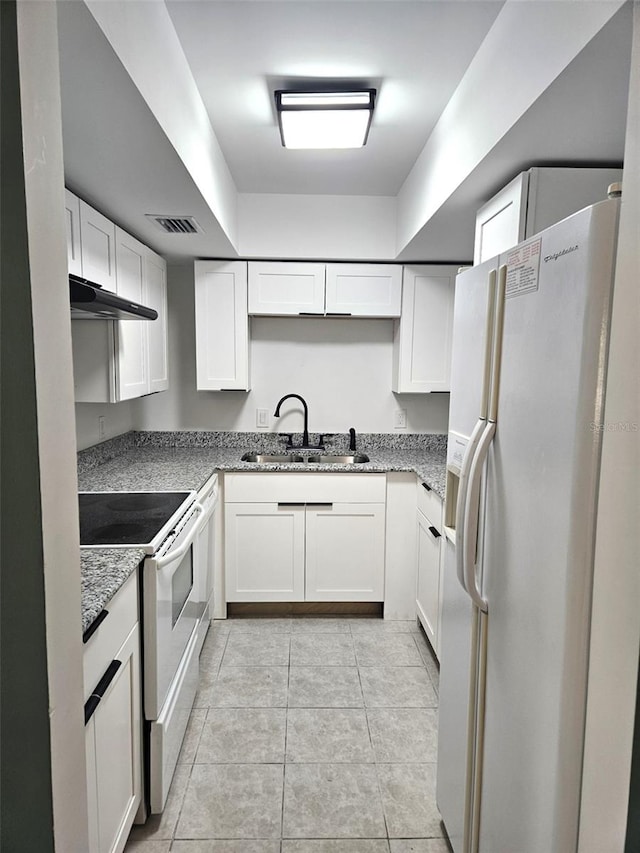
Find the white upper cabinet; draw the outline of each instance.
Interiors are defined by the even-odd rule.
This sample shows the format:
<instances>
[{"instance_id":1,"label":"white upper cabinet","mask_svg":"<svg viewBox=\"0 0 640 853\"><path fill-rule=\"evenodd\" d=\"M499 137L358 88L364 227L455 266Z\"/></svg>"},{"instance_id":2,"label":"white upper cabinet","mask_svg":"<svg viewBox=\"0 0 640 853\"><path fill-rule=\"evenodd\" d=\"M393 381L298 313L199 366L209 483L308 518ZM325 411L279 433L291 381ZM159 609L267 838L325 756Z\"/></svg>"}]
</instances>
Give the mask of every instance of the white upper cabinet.
<instances>
[{"instance_id":1,"label":"white upper cabinet","mask_svg":"<svg viewBox=\"0 0 640 853\"><path fill-rule=\"evenodd\" d=\"M522 241L585 207L607 198L607 189L610 184L622 180L622 171L618 169L563 167L535 167L521 173L484 205L479 209L476 218L474 265L499 254Z\"/></svg>"},{"instance_id":2,"label":"white upper cabinet","mask_svg":"<svg viewBox=\"0 0 640 853\"><path fill-rule=\"evenodd\" d=\"M500 253L524 239L525 230L529 176L527 172L522 172L477 212L476 223L474 253L474 264L478 264Z\"/></svg>"},{"instance_id":3,"label":"white upper cabinet","mask_svg":"<svg viewBox=\"0 0 640 853\"><path fill-rule=\"evenodd\" d=\"M243 261L196 261L194 265L195 279L196 361L197 390L249 390L249 332L247 306L247 263Z\"/></svg>"},{"instance_id":4,"label":"white upper cabinet","mask_svg":"<svg viewBox=\"0 0 640 853\"><path fill-rule=\"evenodd\" d=\"M158 312L158 319L147 324L149 388L151 393L167 390L169 386L168 367L168 321L167 298L167 276L165 260L150 249L146 249L145 256L145 277L146 285L145 304Z\"/></svg>"},{"instance_id":5,"label":"white upper cabinet","mask_svg":"<svg viewBox=\"0 0 640 853\"><path fill-rule=\"evenodd\" d=\"M82 276L92 282L99 284L107 290L116 291L116 255L115 251L116 227L110 220L80 199L80 230L82 269Z\"/></svg>"},{"instance_id":6,"label":"white upper cabinet","mask_svg":"<svg viewBox=\"0 0 640 853\"><path fill-rule=\"evenodd\" d=\"M274 262L248 262L248 284L249 288L248 309L250 314L263 315L277 315L324 314L325 306L325 265L320 263Z\"/></svg>"},{"instance_id":7,"label":"white upper cabinet","mask_svg":"<svg viewBox=\"0 0 640 853\"><path fill-rule=\"evenodd\" d=\"M120 401L141 396L149 392L148 326L157 321L132 320L117 322L115 341L116 347L116 377L117 397ZM117 294L137 304L145 304L145 261L146 247L121 229L116 227L116 254Z\"/></svg>"},{"instance_id":8,"label":"white upper cabinet","mask_svg":"<svg viewBox=\"0 0 640 853\"><path fill-rule=\"evenodd\" d=\"M248 262L249 314L257 315L296 316L302 315L372 317L399 317L401 308L402 266L392 264L358 264L279 262L253 262Z\"/></svg>"},{"instance_id":9,"label":"white upper cabinet","mask_svg":"<svg viewBox=\"0 0 640 853\"><path fill-rule=\"evenodd\" d=\"M67 234L69 269L135 303L152 307L159 313L156 320L124 320L76 319L72 324L75 401L96 403L117 402L168 389L167 297L166 264L162 258L66 190Z\"/></svg>"},{"instance_id":10,"label":"white upper cabinet","mask_svg":"<svg viewBox=\"0 0 640 853\"><path fill-rule=\"evenodd\" d=\"M67 244L68 272L75 275L82 276L82 265L80 235L80 200L70 191L65 189L65 213Z\"/></svg>"},{"instance_id":11,"label":"white upper cabinet","mask_svg":"<svg viewBox=\"0 0 640 853\"><path fill-rule=\"evenodd\" d=\"M334 314L339 315L369 317L399 317L401 312L402 276L402 266L393 264L340 264L328 263L326 267L326 300L325 309L327 316Z\"/></svg>"},{"instance_id":12,"label":"white upper cabinet","mask_svg":"<svg viewBox=\"0 0 640 853\"><path fill-rule=\"evenodd\" d=\"M450 372L454 292L457 266L413 265L404 267L403 276L402 312L394 331L393 371L392 390L397 393L415 393L446 392L450 391Z\"/></svg>"}]
</instances>

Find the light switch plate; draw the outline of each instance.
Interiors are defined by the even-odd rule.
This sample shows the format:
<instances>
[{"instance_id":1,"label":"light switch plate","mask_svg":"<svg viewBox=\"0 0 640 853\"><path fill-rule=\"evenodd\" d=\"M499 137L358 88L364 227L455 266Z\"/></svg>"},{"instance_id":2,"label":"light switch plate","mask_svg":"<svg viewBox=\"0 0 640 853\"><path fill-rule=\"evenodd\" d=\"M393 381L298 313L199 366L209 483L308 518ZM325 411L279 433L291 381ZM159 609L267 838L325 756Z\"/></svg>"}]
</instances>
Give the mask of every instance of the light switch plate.
<instances>
[{"instance_id":1,"label":"light switch plate","mask_svg":"<svg viewBox=\"0 0 640 853\"><path fill-rule=\"evenodd\" d=\"M407 409L399 409L394 412L394 429L406 429L407 425Z\"/></svg>"},{"instance_id":2,"label":"light switch plate","mask_svg":"<svg viewBox=\"0 0 640 853\"><path fill-rule=\"evenodd\" d=\"M256 427L265 429L269 427L269 410L257 408L256 411Z\"/></svg>"}]
</instances>

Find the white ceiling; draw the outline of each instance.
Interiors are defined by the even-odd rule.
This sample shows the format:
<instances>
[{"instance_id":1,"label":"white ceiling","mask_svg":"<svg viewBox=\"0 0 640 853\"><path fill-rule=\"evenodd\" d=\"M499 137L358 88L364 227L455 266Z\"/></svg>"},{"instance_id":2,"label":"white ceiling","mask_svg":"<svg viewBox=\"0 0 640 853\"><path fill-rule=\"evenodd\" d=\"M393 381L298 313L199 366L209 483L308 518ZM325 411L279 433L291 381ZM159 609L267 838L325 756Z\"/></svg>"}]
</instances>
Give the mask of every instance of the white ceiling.
<instances>
[{"instance_id":1,"label":"white ceiling","mask_svg":"<svg viewBox=\"0 0 640 853\"><path fill-rule=\"evenodd\" d=\"M476 0L222 0L169 0L166 4L239 193L302 193L395 196L428 138L433 127L503 4ZM67 186L166 257L233 257L234 251L195 183L86 7L78 0L58 3L65 171ZM473 211L518 172L534 163L618 164L623 156L630 45L629 14L625 8L611 20L428 223L401 255L404 260L460 261L472 257ZM272 89L306 76L354 77L380 89L368 146L352 151L289 151L281 147L272 101ZM193 214L206 232L180 242L157 231L144 217L144 213Z\"/></svg>"},{"instance_id":2,"label":"white ceiling","mask_svg":"<svg viewBox=\"0 0 640 853\"><path fill-rule=\"evenodd\" d=\"M239 192L377 195L396 195L439 117L504 2L399 2L355 2L330 0L303 2L169 0L166 4ZM342 151L295 151L282 148L273 103L273 90L313 78L353 81L379 89L368 145L361 149Z\"/></svg>"}]
</instances>

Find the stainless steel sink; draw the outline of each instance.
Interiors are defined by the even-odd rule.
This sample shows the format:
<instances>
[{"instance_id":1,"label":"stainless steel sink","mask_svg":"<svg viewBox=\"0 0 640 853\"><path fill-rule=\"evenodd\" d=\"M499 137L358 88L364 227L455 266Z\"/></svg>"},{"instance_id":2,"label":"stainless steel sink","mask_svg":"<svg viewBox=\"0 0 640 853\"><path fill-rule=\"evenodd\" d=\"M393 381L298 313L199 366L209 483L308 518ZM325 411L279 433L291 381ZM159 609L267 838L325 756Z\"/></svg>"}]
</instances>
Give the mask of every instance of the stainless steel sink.
<instances>
[{"instance_id":1,"label":"stainless steel sink","mask_svg":"<svg viewBox=\"0 0 640 853\"><path fill-rule=\"evenodd\" d=\"M310 463L335 464L358 464L365 463L370 461L369 457L365 454L355 454L341 455L325 454L323 455L313 455L308 457L307 460Z\"/></svg>"},{"instance_id":2,"label":"stainless steel sink","mask_svg":"<svg viewBox=\"0 0 640 853\"><path fill-rule=\"evenodd\" d=\"M296 454L272 454L246 453L241 457L241 461L266 464L267 463L296 463L303 462L304 458L300 455Z\"/></svg>"}]
</instances>

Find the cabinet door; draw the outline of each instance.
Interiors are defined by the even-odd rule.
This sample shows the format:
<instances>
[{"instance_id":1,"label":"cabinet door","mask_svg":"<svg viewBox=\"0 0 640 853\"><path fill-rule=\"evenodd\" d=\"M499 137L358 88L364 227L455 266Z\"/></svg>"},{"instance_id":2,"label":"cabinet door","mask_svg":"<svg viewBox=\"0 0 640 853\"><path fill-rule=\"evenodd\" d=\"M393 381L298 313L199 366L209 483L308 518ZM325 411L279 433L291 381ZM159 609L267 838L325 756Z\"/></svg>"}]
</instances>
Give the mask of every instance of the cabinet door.
<instances>
[{"instance_id":1,"label":"cabinet door","mask_svg":"<svg viewBox=\"0 0 640 853\"><path fill-rule=\"evenodd\" d=\"M391 264L330 264L326 265L326 314L369 317L399 317L401 310L402 278L402 266Z\"/></svg>"},{"instance_id":2,"label":"cabinet door","mask_svg":"<svg viewBox=\"0 0 640 853\"><path fill-rule=\"evenodd\" d=\"M226 599L230 602L271 601L304 601L305 544L305 504L294 505L271 503L247 504L229 504L225 506L225 557Z\"/></svg>"},{"instance_id":3,"label":"cabinet door","mask_svg":"<svg viewBox=\"0 0 640 853\"><path fill-rule=\"evenodd\" d=\"M417 516L417 581L416 604L418 616L428 638L434 650L438 652L438 636L440 601L440 547L441 537L439 532L419 510Z\"/></svg>"},{"instance_id":4,"label":"cabinet door","mask_svg":"<svg viewBox=\"0 0 640 853\"><path fill-rule=\"evenodd\" d=\"M247 307L247 263L242 261L195 261L196 361L198 390L249 390L249 333Z\"/></svg>"},{"instance_id":5,"label":"cabinet door","mask_svg":"<svg viewBox=\"0 0 640 853\"><path fill-rule=\"evenodd\" d=\"M119 401L141 396L149 392L148 338L147 333L150 322L145 320L116 321L116 396ZM121 229L117 227L116 237L117 294L135 303L145 304L145 263L146 247Z\"/></svg>"},{"instance_id":6,"label":"cabinet door","mask_svg":"<svg viewBox=\"0 0 640 853\"><path fill-rule=\"evenodd\" d=\"M80 229L82 268L82 274L84 278L101 285L106 289L116 292L116 280L115 225L104 216L80 199Z\"/></svg>"},{"instance_id":7,"label":"cabinet door","mask_svg":"<svg viewBox=\"0 0 640 853\"><path fill-rule=\"evenodd\" d=\"M384 504L357 504L336 503L324 506L308 504L306 510L306 601L382 601L384 597L384 537L385 509Z\"/></svg>"},{"instance_id":8,"label":"cabinet door","mask_svg":"<svg viewBox=\"0 0 640 853\"><path fill-rule=\"evenodd\" d=\"M75 275L82 276L82 265L80 239L80 200L72 193L65 188L65 212L67 244L68 272Z\"/></svg>"},{"instance_id":9,"label":"cabinet door","mask_svg":"<svg viewBox=\"0 0 640 853\"><path fill-rule=\"evenodd\" d=\"M527 198L529 183L529 172L522 172L479 210L476 217L474 252L474 266L499 254L520 242L525 236L527 208Z\"/></svg>"},{"instance_id":10,"label":"cabinet door","mask_svg":"<svg viewBox=\"0 0 640 853\"><path fill-rule=\"evenodd\" d=\"M92 728L94 754L87 762L88 773L95 774L95 779L89 779L90 786L94 783L97 796L97 852L102 853L119 853L123 850L141 798L141 720L139 642L138 625L136 624L116 656L121 665L88 724ZM91 754L91 728L87 732L88 753Z\"/></svg>"},{"instance_id":11,"label":"cabinet door","mask_svg":"<svg viewBox=\"0 0 640 853\"><path fill-rule=\"evenodd\" d=\"M249 314L274 315L325 314L325 265L320 263L270 262L248 262L249 288Z\"/></svg>"},{"instance_id":12,"label":"cabinet door","mask_svg":"<svg viewBox=\"0 0 640 853\"><path fill-rule=\"evenodd\" d=\"M397 393L449 392L450 388L451 349L453 328L453 312L456 268L449 266L405 266L403 273L402 315L394 331L393 375L392 390Z\"/></svg>"},{"instance_id":13,"label":"cabinet door","mask_svg":"<svg viewBox=\"0 0 640 853\"><path fill-rule=\"evenodd\" d=\"M158 312L158 318L147 323L149 387L151 393L167 390L169 386L168 368L167 287L166 264L165 260L150 250L146 248L145 259L145 304L154 309Z\"/></svg>"}]
</instances>

